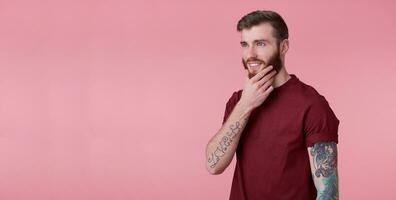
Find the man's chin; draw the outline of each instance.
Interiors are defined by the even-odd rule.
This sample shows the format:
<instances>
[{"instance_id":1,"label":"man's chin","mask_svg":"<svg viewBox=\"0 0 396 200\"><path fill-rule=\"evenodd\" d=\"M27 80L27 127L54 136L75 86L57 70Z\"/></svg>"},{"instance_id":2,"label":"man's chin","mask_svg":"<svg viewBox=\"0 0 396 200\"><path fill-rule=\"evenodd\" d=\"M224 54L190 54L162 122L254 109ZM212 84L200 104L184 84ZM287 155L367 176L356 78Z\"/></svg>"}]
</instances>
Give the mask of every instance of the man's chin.
<instances>
[{"instance_id":1,"label":"man's chin","mask_svg":"<svg viewBox=\"0 0 396 200\"><path fill-rule=\"evenodd\" d=\"M263 66L261 66L257 69L251 69L250 67L249 72L249 78L251 78L256 75L256 74L260 72L266 68L268 67L268 66L261 64Z\"/></svg>"},{"instance_id":2,"label":"man's chin","mask_svg":"<svg viewBox=\"0 0 396 200\"><path fill-rule=\"evenodd\" d=\"M257 72L249 72L249 79L250 79L259 73L259 71Z\"/></svg>"}]
</instances>

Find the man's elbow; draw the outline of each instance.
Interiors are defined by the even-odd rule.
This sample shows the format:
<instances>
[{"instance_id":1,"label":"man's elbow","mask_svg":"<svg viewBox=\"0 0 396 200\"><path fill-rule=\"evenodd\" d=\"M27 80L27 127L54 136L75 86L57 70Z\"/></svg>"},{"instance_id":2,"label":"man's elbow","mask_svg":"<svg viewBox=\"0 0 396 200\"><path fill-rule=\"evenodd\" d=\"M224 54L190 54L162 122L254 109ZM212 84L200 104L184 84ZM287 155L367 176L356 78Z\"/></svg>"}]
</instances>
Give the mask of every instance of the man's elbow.
<instances>
[{"instance_id":1,"label":"man's elbow","mask_svg":"<svg viewBox=\"0 0 396 200\"><path fill-rule=\"evenodd\" d=\"M212 167L207 165L206 168L208 172L212 175L218 175L223 173L224 171L224 169L218 169L217 167L213 167L212 169Z\"/></svg>"}]
</instances>

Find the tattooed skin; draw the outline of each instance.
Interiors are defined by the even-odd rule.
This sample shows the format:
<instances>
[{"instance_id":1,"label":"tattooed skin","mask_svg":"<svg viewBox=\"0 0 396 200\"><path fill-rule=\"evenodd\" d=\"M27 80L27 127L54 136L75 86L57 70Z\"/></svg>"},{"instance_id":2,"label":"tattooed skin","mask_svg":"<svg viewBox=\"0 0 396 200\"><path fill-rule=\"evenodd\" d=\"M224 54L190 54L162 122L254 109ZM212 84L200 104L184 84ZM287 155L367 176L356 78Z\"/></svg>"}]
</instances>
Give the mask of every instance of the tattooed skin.
<instances>
[{"instance_id":1,"label":"tattooed skin","mask_svg":"<svg viewBox=\"0 0 396 200\"><path fill-rule=\"evenodd\" d=\"M337 161L337 148L336 143L332 142L324 142L322 143L317 143L310 149L310 153L313 158L314 168L315 166L314 172L314 176L320 180L324 184L322 185L318 184L319 188L318 189L317 200L338 200L338 184Z\"/></svg>"},{"instance_id":2,"label":"tattooed skin","mask_svg":"<svg viewBox=\"0 0 396 200\"><path fill-rule=\"evenodd\" d=\"M238 120L235 124L231 124L229 127L230 130L226 133L226 136L223 136L219 143L219 144L214 152L209 156L208 161L210 163L210 167L213 168L214 168L219 161L220 159L220 157L224 156L225 152L228 148L232 142L236 135L237 136L242 128L242 127L239 121Z\"/></svg>"}]
</instances>

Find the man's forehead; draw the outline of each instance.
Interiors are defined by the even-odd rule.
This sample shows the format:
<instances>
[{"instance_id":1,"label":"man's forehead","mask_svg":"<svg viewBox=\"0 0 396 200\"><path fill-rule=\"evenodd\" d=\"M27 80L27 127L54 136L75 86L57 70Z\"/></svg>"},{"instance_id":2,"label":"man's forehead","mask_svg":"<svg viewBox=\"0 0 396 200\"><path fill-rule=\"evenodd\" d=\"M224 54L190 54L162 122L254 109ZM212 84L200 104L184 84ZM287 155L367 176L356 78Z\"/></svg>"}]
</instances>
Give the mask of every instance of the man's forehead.
<instances>
[{"instance_id":1,"label":"man's forehead","mask_svg":"<svg viewBox=\"0 0 396 200\"><path fill-rule=\"evenodd\" d=\"M273 35L273 27L268 23L261 23L261 24L254 26L253 26L249 29L243 29L241 32L241 41L248 42L252 42L256 40L262 40L262 39L266 40L271 41L275 40L275 37Z\"/></svg>"}]
</instances>

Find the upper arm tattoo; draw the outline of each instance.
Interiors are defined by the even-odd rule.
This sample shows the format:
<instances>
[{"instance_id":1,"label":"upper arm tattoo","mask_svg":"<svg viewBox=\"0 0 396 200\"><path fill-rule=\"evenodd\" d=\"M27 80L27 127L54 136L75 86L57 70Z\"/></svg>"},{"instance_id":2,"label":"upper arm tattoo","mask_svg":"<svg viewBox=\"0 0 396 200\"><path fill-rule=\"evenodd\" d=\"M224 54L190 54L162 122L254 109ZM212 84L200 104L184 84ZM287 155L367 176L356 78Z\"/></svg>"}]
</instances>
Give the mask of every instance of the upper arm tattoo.
<instances>
[{"instance_id":1,"label":"upper arm tattoo","mask_svg":"<svg viewBox=\"0 0 396 200\"><path fill-rule=\"evenodd\" d=\"M318 177L328 177L333 174L337 167L337 151L336 144L333 142L329 142L327 143L318 143L314 144L313 148L311 148L310 153L313 157L314 164L315 170L315 176Z\"/></svg>"},{"instance_id":2,"label":"upper arm tattoo","mask_svg":"<svg viewBox=\"0 0 396 200\"><path fill-rule=\"evenodd\" d=\"M319 143L315 143L313 147L308 150L312 158L314 168L312 169L313 177L315 182L318 190L318 194L317 199L321 199L325 200L332 199L338 199L338 183L337 160L337 146L335 142L323 142ZM320 181L322 183L316 183L316 182Z\"/></svg>"}]
</instances>

